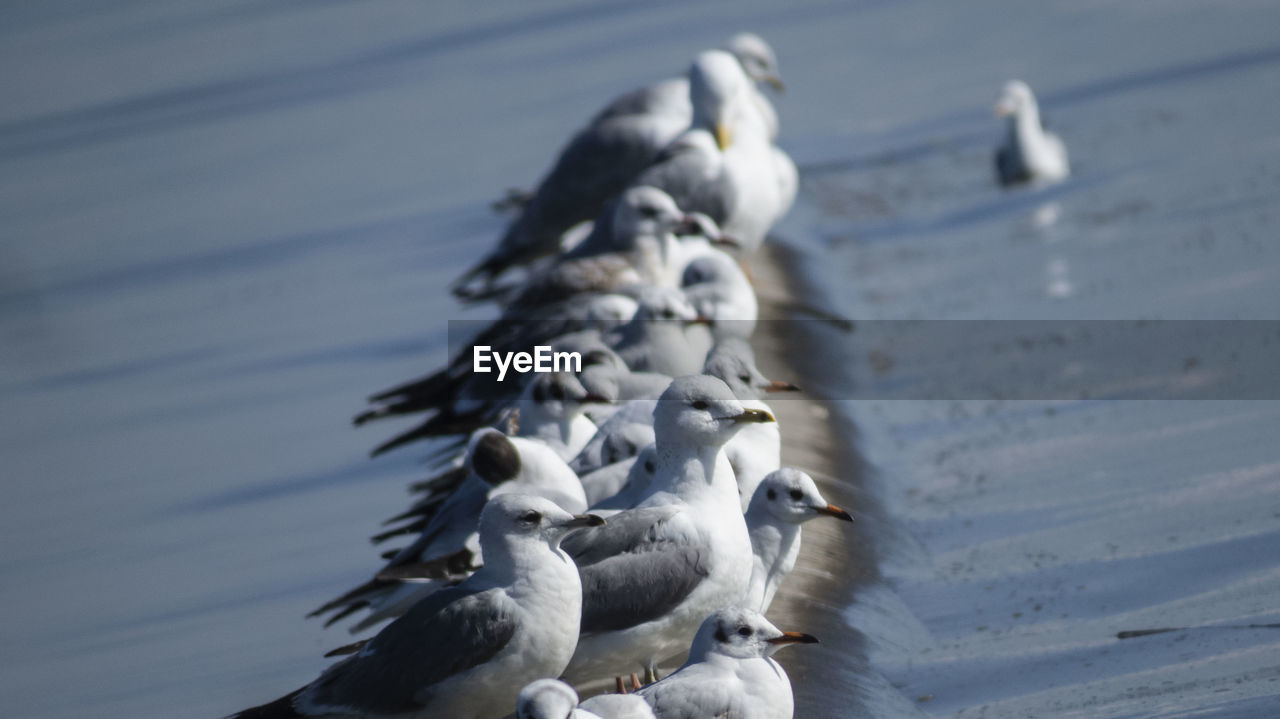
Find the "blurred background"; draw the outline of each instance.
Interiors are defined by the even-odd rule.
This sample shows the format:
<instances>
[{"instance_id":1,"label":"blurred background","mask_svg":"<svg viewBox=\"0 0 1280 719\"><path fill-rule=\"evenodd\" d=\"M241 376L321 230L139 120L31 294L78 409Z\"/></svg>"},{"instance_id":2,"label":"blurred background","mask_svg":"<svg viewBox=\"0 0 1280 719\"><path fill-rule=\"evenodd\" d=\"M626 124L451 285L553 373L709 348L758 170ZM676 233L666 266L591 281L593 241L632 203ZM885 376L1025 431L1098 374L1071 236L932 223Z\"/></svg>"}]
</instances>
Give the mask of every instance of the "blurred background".
<instances>
[{"instance_id":1,"label":"blurred background","mask_svg":"<svg viewBox=\"0 0 1280 719\"><path fill-rule=\"evenodd\" d=\"M1280 301L1280 34L1280 6L1273 2L713 2L681 3L51 0L0 7L0 477L0 607L0 696L13 717L219 716L302 685L329 663L320 655L347 638L301 615L371 571L373 524L403 507L405 483L422 475L415 452L365 459L396 423L355 431L348 423L367 395L443 362L448 320L486 316L457 308L444 286L493 243L504 223L488 206L509 187L531 187L564 141L607 97L683 70L693 55L743 29L760 33L775 47L789 91L779 99L780 140L802 170L801 200L777 233L813 261L804 264L842 315L880 319L1276 319ZM893 590L849 608L849 620L876 639L875 665L916 710L939 716L1273 716L1280 712L1280 631L1182 632L1116 643L1114 632L1151 626L1276 622L1280 605L1280 406L1275 402L843 402L905 538L884 559ZM1028 81L1072 153L1073 177L1051 188L1002 191L994 183L991 154L1003 128L990 112L1001 84L1014 77ZM851 354L835 353L861 383L882 381Z\"/></svg>"}]
</instances>

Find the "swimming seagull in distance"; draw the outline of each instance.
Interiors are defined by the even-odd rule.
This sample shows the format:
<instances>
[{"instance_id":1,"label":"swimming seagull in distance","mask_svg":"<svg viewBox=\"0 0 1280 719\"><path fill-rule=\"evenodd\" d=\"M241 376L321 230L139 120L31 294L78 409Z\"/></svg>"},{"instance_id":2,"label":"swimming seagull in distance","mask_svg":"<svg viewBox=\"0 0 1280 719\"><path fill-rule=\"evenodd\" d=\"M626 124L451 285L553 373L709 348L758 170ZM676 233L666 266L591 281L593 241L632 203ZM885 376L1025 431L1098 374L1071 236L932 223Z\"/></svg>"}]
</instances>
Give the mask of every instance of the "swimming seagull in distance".
<instances>
[{"instance_id":1,"label":"swimming seagull in distance","mask_svg":"<svg viewBox=\"0 0 1280 719\"><path fill-rule=\"evenodd\" d=\"M515 494L496 497L481 516L481 542L486 556L485 566L459 585L436 592L373 637L353 654L326 669L317 680L273 702L238 713L230 719L277 719L306 717L426 719L430 718L493 719L505 716L514 704L521 686L537 678L560 674L576 646L582 591L574 564L559 546L562 537L576 528L602 525L603 519L589 515L570 515L546 499Z\"/></svg>"},{"instance_id":2,"label":"swimming seagull in distance","mask_svg":"<svg viewBox=\"0 0 1280 719\"><path fill-rule=\"evenodd\" d=\"M1065 145L1057 135L1044 129L1036 100L1030 88L1025 82L1014 80L1006 84L995 107L996 115L1008 118L1006 137L996 151L995 163L998 180L1003 187L1030 182L1053 182L1062 180L1069 175L1069 163Z\"/></svg>"}]
</instances>

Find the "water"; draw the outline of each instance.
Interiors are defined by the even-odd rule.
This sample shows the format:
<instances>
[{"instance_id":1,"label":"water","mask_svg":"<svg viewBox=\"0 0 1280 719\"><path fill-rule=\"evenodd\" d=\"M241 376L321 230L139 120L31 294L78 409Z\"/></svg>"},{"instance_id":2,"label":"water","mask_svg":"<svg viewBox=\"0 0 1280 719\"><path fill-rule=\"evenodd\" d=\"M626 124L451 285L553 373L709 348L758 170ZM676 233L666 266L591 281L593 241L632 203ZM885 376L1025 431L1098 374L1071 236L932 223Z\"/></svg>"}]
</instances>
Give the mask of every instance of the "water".
<instances>
[{"instance_id":1,"label":"water","mask_svg":"<svg viewBox=\"0 0 1280 719\"><path fill-rule=\"evenodd\" d=\"M856 317L1274 317L1276 156L1276 12L1269 4L1131 3L699 3L662 6L580 3L135 2L106 4L66 1L7 6L0 15L0 407L0 456L9 500L0 511L0 599L11 617L0 631L0 695L12 716L216 716L275 696L312 678L345 635L300 617L369 572L373 523L403 508L403 485L422 474L413 451L367 462L363 454L400 424L355 431L347 423L366 395L443 361L446 320L480 316L457 310L440 287L487 247L502 225L486 205L507 187L530 183L571 130L608 95L682 68L692 53L744 28L762 31L777 48L790 89L780 104L784 141L806 173L805 199L785 228L787 235L830 250L854 278L837 301ZM1237 591L1224 606L1186 579L1191 611L1130 617L1186 621L1250 615L1270 597L1270 407L1193 405L1176 414L1140 406L1069 412L1099 435L1219 422L1192 443L1154 440L1090 454L1090 472L1139 467L1127 506L1100 492L1077 511L1142 506L1143 489L1173 473L1188 498L1207 476L1225 491L1212 517L1190 498L1178 510L1216 531L1177 535L1220 539L1238 561L1215 576ZM975 595L953 610L925 600L956 587L905 568L896 590L941 644L963 643L948 662L883 660L883 672L939 715L1001 699L1023 714L1055 684L1111 681L1119 694L1141 683L1105 668L1061 680L1052 670L1060 645L1046 642L1049 670L996 683L954 669L1002 671L1026 655L968 631ZM977 541L960 530L985 505L930 484L956 481L949 471L923 472L925 453L981 431L936 417L936 407L880 406L857 416L868 431L910 440L867 439L865 451L893 480L885 500L922 539L914 565L945 562ZM1002 195L990 188L986 154L998 131L986 111L1000 82L1016 74L1040 89L1054 127L1069 139L1077 175L1056 191ZM1247 634L1208 638L1197 662L1228 657L1223 682L1186 693L1189 706L1245 707L1266 694L1275 640ZM1157 534L1125 550L1177 577ZM1031 439L1083 432L1029 413ZM1144 655L1150 665L1175 682L1177 647ZM1023 435L998 433L989 441L1024 455ZM1058 219L1042 230L1028 217L1056 202ZM992 554L992 581L1007 581L1003 555ZM1063 476L1047 473L1028 487L1062 487ZM974 450L954 460L986 464L990 453ZM1013 520L990 530L1011 542ZM953 512L921 509L955 499ZM1085 570L1060 559L1061 576Z\"/></svg>"},{"instance_id":2,"label":"water","mask_svg":"<svg viewBox=\"0 0 1280 719\"><path fill-rule=\"evenodd\" d=\"M1145 628L1276 623L1280 582L1280 403L1273 401L1169 401L1168 382L1151 382L1142 401L1091 401L994 382L981 357L952 357L943 330L964 332L954 323L935 330L876 322L835 350L851 378L841 397L877 397L841 403L860 429L858 445L902 534L881 544L888 584L860 595L847 618L873 635L871 663L922 710L935 716L1264 717L1280 713L1280 633L1273 629L1205 629L1118 640L1121 631ZM1208 7L1061 3L1047 11L958 4L920 20L897 87L860 85L859 107L888 107L883 130L866 133L863 153L809 165L803 203L785 229L798 245L829 256L820 274L846 315L865 320L1037 320L1045 333L1089 320L1276 319L1280 301L1280 249L1274 241L1280 180L1280 137L1273 123L1280 55L1273 39L1244 27L1275 22L1274 8L1240 5ZM1021 76L1041 91L1042 107L1071 149L1074 176L1057 187L1001 192L992 185L991 152L999 127L975 102L1000 84L996 77ZM1014 402L965 394L946 401L887 400L976 385L1033 399ZM1019 352L1040 369L1056 369L1029 350ZM976 47L968 45L982 27L995 29ZM937 57L956 58L946 72L937 71ZM1123 388L1144 395L1139 376ZM912 11L895 6L894 27Z\"/></svg>"}]
</instances>

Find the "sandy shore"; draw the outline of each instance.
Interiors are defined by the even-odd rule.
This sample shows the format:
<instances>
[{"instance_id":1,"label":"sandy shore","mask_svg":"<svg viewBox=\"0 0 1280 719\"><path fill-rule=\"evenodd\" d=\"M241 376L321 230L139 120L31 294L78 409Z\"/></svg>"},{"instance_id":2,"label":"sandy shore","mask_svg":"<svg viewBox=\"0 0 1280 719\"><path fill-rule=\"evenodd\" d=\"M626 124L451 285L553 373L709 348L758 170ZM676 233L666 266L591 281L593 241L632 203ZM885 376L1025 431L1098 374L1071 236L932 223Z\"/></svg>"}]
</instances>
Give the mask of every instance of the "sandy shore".
<instances>
[{"instance_id":1,"label":"sandy shore","mask_svg":"<svg viewBox=\"0 0 1280 719\"><path fill-rule=\"evenodd\" d=\"M782 429L784 466L796 466L812 474L827 500L852 512L855 524L815 520L805 525L801 552L795 570L783 585L768 614L779 628L809 632L820 638L822 645L789 650L778 655L792 679L797 716L902 716L918 712L868 664L868 638L846 618L858 595L883 585L877 559L887 549L877 543L894 534L872 485L873 479L856 447L856 429L847 414L847 403L835 398L849 368L843 348L852 336L850 330L807 315L798 306L829 307L829 302L814 286L797 282L797 278L815 276L804 266L819 259L785 243L770 243L753 262L752 271L760 303L760 321L753 339L758 364L767 377L795 382L804 390L799 396L769 399Z\"/></svg>"}]
</instances>

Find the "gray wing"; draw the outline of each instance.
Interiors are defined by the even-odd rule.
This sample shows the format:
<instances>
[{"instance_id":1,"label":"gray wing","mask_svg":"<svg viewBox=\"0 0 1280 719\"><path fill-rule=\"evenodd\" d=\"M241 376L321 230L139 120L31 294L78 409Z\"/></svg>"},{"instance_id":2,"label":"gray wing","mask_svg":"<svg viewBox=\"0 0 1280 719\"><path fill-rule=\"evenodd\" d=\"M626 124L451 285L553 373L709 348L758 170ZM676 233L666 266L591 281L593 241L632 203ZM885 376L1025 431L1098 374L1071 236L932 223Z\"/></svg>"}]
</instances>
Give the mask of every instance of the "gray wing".
<instances>
[{"instance_id":1,"label":"gray wing","mask_svg":"<svg viewBox=\"0 0 1280 719\"><path fill-rule=\"evenodd\" d=\"M709 573L700 548L669 541L650 541L632 550L580 568L583 593L581 632L589 633L623 629L641 624L664 615L682 603Z\"/></svg>"},{"instance_id":2,"label":"gray wing","mask_svg":"<svg viewBox=\"0 0 1280 719\"><path fill-rule=\"evenodd\" d=\"M302 693L298 701L299 706L313 705L317 708L345 708L359 712L394 714L421 710L430 703L434 685L486 662L505 648L516 631L516 620L501 600L500 590L492 589L476 593L465 585L440 591L423 600L373 638L358 654L331 667Z\"/></svg>"},{"instance_id":3,"label":"gray wing","mask_svg":"<svg viewBox=\"0 0 1280 719\"><path fill-rule=\"evenodd\" d=\"M580 570L587 566L627 552L635 551L654 541L655 530L663 523L679 512L682 508L672 505L631 509L611 517L604 525L579 530L569 535L562 541L561 546L573 559Z\"/></svg>"}]
</instances>

